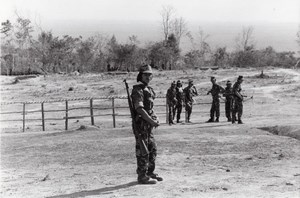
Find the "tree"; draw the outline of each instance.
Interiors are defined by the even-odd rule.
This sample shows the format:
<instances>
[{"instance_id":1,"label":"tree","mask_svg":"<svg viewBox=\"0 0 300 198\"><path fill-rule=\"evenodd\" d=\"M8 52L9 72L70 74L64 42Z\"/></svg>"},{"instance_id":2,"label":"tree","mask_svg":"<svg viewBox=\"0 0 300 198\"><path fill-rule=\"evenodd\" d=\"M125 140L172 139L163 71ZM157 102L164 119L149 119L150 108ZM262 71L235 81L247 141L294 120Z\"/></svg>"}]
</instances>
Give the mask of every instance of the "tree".
<instances>
[{"instance_id":1,"label":"tree","mask_svg":"<svg viewBox=\"0 0 300 198\"><path fill-rule=\"evenodd\" d=\"M94 43L95 43L93 38L91 37L86 40L81 40L79 43L79 45L76 51L78 55L78 57L80 68L80 72L87 71L91 71L93 63L94 49Z\"/></svg>"},{"instance_id":2,"label":"tree","mask_svg":"<svg viewBox=\"0 0 300 198\"><path fill-rule=\"evenodd\" d=\"M255 47L255 43L253 34L254 30L255 29L251 26L247 27L245 27L243 28L241 33L236 37L236 50L239 51L241 50L246 51L250 49L254 49Z\"/></svg>"},{"instance_id":3,"label":"tree","mask_svg":"<svg viewBox=\"0 0 300 198\"><path fill-rule=\"evenodd\" d=\"M180 44L180 43L182 36L187 35L188 32L187 23L184 19L185 18L179 17L181 18L175 18L175 21L174 19L172 30L173 28L173 32L177 40L179 46Z\"/></svg>"},{"instance_id":4,"label":"tree","mask_svg":"<svg viewBox=\"0 0 300 198\"><path fill-rule=\"evenodd\" d=\"M255 66L257 63L257 58L255 55L255 43L253 35L253 27L249 26L250 27L243 28L241 33L236 37L236 51L232 54L233 64L238 67L251 66Z\"/></svg>"},{"instance_id":5,"label":"tree","mask_svg":"<svg viewBox=\"0 0 300 198\"><path fill-rule=\"evenodd\" d=\"M28 48L31 42L32 37L31 33L33 32L33 26L31 26L31 22L29 19L23 18L22 18L18 16L16 25L15 26L15 33L16 41L20 49Z\"/></svg>"},{"instance_id":6,"label":"tree","mask_svg":"<svg viewBox=\"0 0 300 198\"><path fill-rule=\"evenodd\" d=\"M107 52L107 69L108 71L112 70L115 66L113 65L117 58L117 54L118 46L119 45L116 39L115 35L113 35L109 41L108 41L106 46Z\"/></svg>"},{"instance_id":7,"label":"tree","mask_svg":"<svg viewBox=\"0 0 300 198\"><path fill-rule=\"evenodd\" d=\"M175 10L172 6L168 5L169 6L163 6L162 9L161 13L162 19L162 26L164 37L165 42L167 40L170 33L171 33L173 20L173 15L175 14Z\"/></svg>"},{"instance_id":8,"label":"tree","mask_svg":"<svg viewBox=\"0 0 300 198\"><path fill-rule=\"evenodd\" d=\"M184 61L187 67L194 67L195 65L199 65L200 61L201 54L199 50L191 50L185 54L184 57Z\"/></svg>"},{"instance_id":9,"label":"tree","mask_svg":"<svg viewBox=\"0 0 300 198\"><path fill-rule=\"evenodd\" d=\"M189 62L189 64L195 64L191 66L200 65L205 65L208 60L211 53L211 51L209 43L207 41L209 34L207 34L199 27L198 33L196 38L195 40L191 33L188 33L187 36L189 37L192 47L192 49L187 53L185 57L185 61Z\"/></svg>"},{"instance_id":10,"label":"tree","mask_svg":"<svg viewBox=\"0 0 300 198\"><path fill-rule=\"evenodd\" d=\"M14 68L14 57L15 49L14 42L13 27L12 23L8 20L5 20L7 21L1 23L1 67L1 73L2 73L6 72L7 75L11 74Z\"/></svg>"},{"instance_id":11,"label":"tree","mask_svg":"<svg viewBox=\"0 0 300 198\"><path fill-rule=\"evenodd\" d=\"M229 55L226 51L226 47L219 47L219 49L218 47L213 55L214 60L213 61L214 66L223 66L227 63Z\"/></svg>"},{"instance_id":12,"label":"tree","mask_svg":"<svg viewBox=\"0 0 300 198\"><path fill-rule=\"evenodd\" d=\"M149 46L148 45L149 53L149 60L151 61L151 65L157 68L162 68L163 70L168 69L173 69L177 60L179 59L180 54L180 50L178 44L178 43L174 34L170 34L167 40L154 43Z\"/></svg>"},{"instance_id":13,"label":"tree","mask_svg":"<svg viewBox=\"0 0 300 198\"><path fill-rule=\"evenodd\" d=\"M179 43L178 43L177 39L173 33L171 34L170 34L166 42L166 47L169 53L167 54L169 54L168 59L169 64L169 68L171 71L174 65L175 67L175 63L178 59L180 55Z\"/></svg>"},{"instance_id":14,"label":"tree","mask_svg":"<svg viewBox=\"0 0 300 198\"><path fill-rule=\"evenodd\" d=\"M108 37L105 35L97 34L93 36L92 37L92 38L94 42L93 53L94 51L94 62L92 67L92 71L100 72L106 70L107 61L107 54L108 56L107 47Z\"/></svg>"},{"instance_id":15,"label":"tree","mask_svg":"<svg viewBox=\"0 0 300 198\"><path fill-rule=\"evenodd\" d=\"M47 67L51 64L52 60L51 53L51 46L53 43L54 38L52 32L50 32L42 31L38 36L38 37L37 41L33 41L32 44L34 50L36 54L37 59L42 63L42 67L41 69L45 72L47 72L48 68Z\"/></svg>"},{"instance_id":16,"label":"tree","mask_svg":"<svg viewBox=\"0 0 300 198\"><path fill-rule=\"evenodd\" d=\"M6 20L6 22L2 22L1 25L2 26L0 32L1 30L1 34L4 34L4 38L9 37L11 34L12 36L13 26L9 20Z\"/></svg>"},{"instance_id":17,"label":"tree","mask_svg":"<svg viewBox=\"0 0 300 198\"><path fill-rule=\"evenodd\" d=\"M3 42L1 42L1 54L7 58L4 59L5 63L5 66L8 72L7 73L11 75L17 71L20 72L24 72L27 68L31 66L32 60L30 56L29 51L30 46L32 37L31 33L33 32L33 28L29 19L23 18L16 13L17 17L16 23L12 24L9 20L7 20L1 24L1 39L3 39Z\"/></svg>"}]
</instances>

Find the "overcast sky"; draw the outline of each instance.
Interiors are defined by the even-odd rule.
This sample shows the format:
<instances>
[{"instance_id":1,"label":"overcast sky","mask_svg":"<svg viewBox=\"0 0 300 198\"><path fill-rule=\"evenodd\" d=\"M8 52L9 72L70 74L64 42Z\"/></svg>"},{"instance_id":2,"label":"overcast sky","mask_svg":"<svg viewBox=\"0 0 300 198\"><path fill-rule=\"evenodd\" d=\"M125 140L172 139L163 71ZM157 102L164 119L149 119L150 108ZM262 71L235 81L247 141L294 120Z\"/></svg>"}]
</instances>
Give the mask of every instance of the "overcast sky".
<instances>
[{"instance_id":1,"label":"overcast sky","mask_svg":"<svg viewBox=\"0 0 300 198\"><path fill-rule=\"evenodd\" d=\"M254 26L254 35L258 48L263 48L267 46L271 46L280 51L299 51L299 47L296 42L296 32L298 31L300 23L300 0L0 0L0 18L2 22L8 19L15 23L15 10L21 17L30 19L33 25L40 27L44 30L51 30L56 36L67 35L76 37L81 36L85 38L100 33L106 35L115 35L120 42L126 42L129 35L136 35L143 44L149 41L156 41L164 37L161 28L161 11L163 6L172 6L176 12L176 17L183 17L188 24L189 31L195 36L200 26L209 36L208 41L212 47L222 46L226 46L230 49L234 49L234 40L243 27ZM190 48L190 41L186 38L181 41L181 47L184 51Z\"/></svg>"},{"instance_id":2,"label":"overcast sky","mask_svg":"<svg viewBox=\"0 0 300 198\"><path fill-rule=\"evenodd\" d=\"M207 21L220 22L224 21L229 22L288 22L299 23L300 19L300 0L0 0L1 3L0 10L1 21L11 18L14 14L14 9L24 17L33 18L38 17L42 22L61 20L110 20L119 21L138 20L157 21L161 19L160 12L163 5L172 5L177 11L177 15L182 17L189 21Z\"/></svg>"}]
</instances>

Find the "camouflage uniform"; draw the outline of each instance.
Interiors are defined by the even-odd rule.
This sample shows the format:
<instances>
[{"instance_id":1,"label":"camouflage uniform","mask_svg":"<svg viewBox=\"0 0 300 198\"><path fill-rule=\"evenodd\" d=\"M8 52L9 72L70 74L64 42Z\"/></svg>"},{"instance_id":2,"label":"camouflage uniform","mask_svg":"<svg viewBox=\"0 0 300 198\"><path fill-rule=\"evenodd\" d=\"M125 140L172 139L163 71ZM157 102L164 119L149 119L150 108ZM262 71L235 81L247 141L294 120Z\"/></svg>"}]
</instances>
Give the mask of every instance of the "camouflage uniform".
<instances>
[{"instance_id":1,"label":"camouflage uniform","mask_svg":"<svg viewBox=\"0 0 300 198\"><path fill-rule=\"evenodd\" d=\"M196 88L193 84L193 81L190 80L189 82L189 86L185 87L183 91L184 95L185 109L187 113L187 122L190 122L190 117L192 112L192 108L194 101L193 96L199 95L198 94Z\"/></svg>"},{"instance_id":2,"label":"camouflage uniform","mask_svg":"<svg viewBox=\"0 0 300 198\"><path fill-rule=\"evenodd\" d=\"M225 114L229 122L230 120L231 122L231 114L232 108L233 98L232 91L231 82L229 81L227 81L226 85L227 85L224 92L223 96L226 98L225 105Z\"/></svg>"},{"instance_id":3,"label":"camouflage uniform","mask_svg":"<svg viewBox=\"0 0 300 198\"><path fill-rule=\"evenodd\" d=\"M153 173L155 166L155 162L157 154L157 146L152 132L153 128L151 125L144 120L138 115L136 119L135 118L137 128L142 134L142 138L145 142L147 146L149 151L149 155L141 156L141 149L136 136L136 148L137 168L137 173L140 177L149 173ZM143 108L148 114L152 119L156 120L157 118L153 110L153 102L155 98L155 93L152 88L143 84L139 84L134 86L131 95L133 103L135 109L139 108Z\"/></svg>"},{"instance_id":4,"label":"camouflage uniform","mask_svg":"<svg viewBox=\"0 0 300 198\"><path fill-rule=\"evenodd\" d=\"M214 121L214 115L216 115L216 122L220 121L219 120L220 112L220 96L219 94L224 92L224 88L217 84L213 84L212 88L209 92L212 96L212 105L210 111L210 120L208 121Z\"/></svg>"},{"instance_id":5,"label":"camouflage uniform","mask_svg":"<svg viewBox=\"0 0 300 198\"><path fill-rule=\"evenodd\" d=\"M177 123L179 123L181 115L183 104L184 97L183 96L183 90L181 82L178 79L176 89L176 96L177 102L175 110L176 113L177 111Z\"/></svg>"},{"instance_id":6,"label":"camouflage uniform","mask_svg":"<svg viewBox=\"0 0 300 198\"><path fill-rule=\"evenodd\" d=\"M171 87L167 90L167 94L166 97L168 106L169 116L169 124L174 124L173 121L175 114L175 108L177 103L176 94L176 87L175 87L176 85L174 81L171 85Z\"/></svg>"},{"instance_id":7,"label":"camouflage uniform","mask_svg":"<svg viewBox=\"0 0 300 198\"><path fill-rule=\"evenodd\" d=\"M232 90L233 96L232 113L232 123L235 123L236 119L236 113L238 116L238 123L242 124L241 118L243 113L243 97L241 93L242 89L241 86L241 82L239 82L239 78L240 79L244 78L241 76L240 75L238 80L234 85Z\"/></svg>"}]
</instances>

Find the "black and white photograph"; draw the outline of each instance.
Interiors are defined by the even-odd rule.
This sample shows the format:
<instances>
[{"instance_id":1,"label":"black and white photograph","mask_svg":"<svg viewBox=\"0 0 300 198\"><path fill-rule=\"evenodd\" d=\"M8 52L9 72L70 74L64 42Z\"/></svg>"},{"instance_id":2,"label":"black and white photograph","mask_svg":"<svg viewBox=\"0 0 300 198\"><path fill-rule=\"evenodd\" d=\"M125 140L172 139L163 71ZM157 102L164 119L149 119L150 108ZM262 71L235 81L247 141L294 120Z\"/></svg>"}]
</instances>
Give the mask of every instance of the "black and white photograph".
<instances>
[{"instance_id":1,"label":"black and white photograph","mask_svg":"<svg viewBox=\"0 0 300 198\"><path fill-rule=\"evenodd\" d=\"M161 198L300 198L300 0L0 0L0 72L0 198L11 198Z\"/></svg>"}]
</instances>

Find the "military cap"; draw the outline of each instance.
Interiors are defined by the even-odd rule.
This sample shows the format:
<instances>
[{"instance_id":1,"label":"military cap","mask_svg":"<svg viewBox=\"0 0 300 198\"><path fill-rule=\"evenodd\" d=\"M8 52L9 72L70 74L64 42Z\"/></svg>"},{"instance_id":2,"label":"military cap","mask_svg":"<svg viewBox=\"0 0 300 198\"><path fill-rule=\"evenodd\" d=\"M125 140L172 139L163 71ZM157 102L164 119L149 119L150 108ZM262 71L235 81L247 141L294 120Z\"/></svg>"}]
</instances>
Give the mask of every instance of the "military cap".
<instances>
[{"instance_id":1,"label":"military cap","mask_svg":"<svg viewBox=\"0 0 300 198\"><path fill-rule=\"evenodd\" d=\"M139 72L144 73L148 73L152 74L152 69L150 65L143 65L142 67L141 65Z\"/></svg>"},{"instance_id":2,"label":"military cap","mask_svg":"<svg viewBox=\"0 0 300 198\"><path fill-rule=\"evenodd\" d=\"M231 85L232 84L231 81L228 80L226 84L227 85Z\"/></svg>"},{"instance_id":3,"label":"military cap","mask_svg":"<svg viewBox=\"0 0 300 198\"><path fill-rule=\"evenodd\" d=\"M171 85L174 86L176 85L175 81L173 81Z\"/></svg>"},{"instance_id":4,"label":"military cap","mask_svg":"<svg viewBox=\"0 0 300 198\"><path fill-rule=\"evenodd\" d=\"M211 80L216 79L213 75L211 78Z\"/></svg>"},{"instance_id":5,"label":"military cap","mask_svg":"<svg viewBox=\"0 0 300 198\"><path fill-rule=\"evenodd\" d=\"M194 80L190 79L188 81L189 85L191 83L193 83L193 81Z\"/></svg>"},{"instance_id":6,"label":"military cap","mask_svg":"<svg viewBox=\"0 0 300 198\"><path fill-rule=\"evenodd\" d=\"M244 79L242 78L244 77L240 75L238 78L238 80Z\"/></svg>"},{"instance_id":7,"label":"military cap","mask_svg":"<svg viewBox=\"0 0 300 198\"><path fill-rule=\"evenodd\" d=\"M177 84L181 84L181 81L179 80L178 79Z\"/></svg>"}]
</instances>

